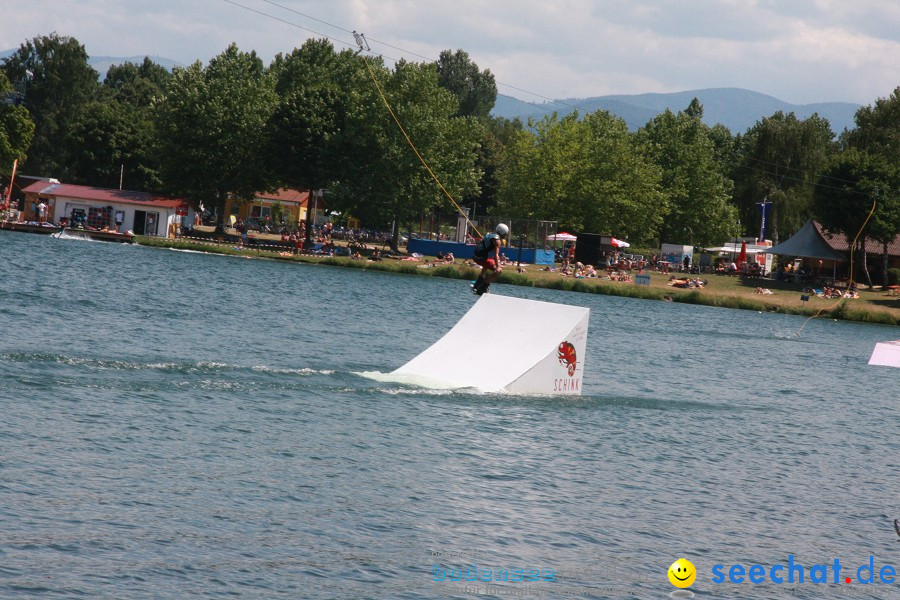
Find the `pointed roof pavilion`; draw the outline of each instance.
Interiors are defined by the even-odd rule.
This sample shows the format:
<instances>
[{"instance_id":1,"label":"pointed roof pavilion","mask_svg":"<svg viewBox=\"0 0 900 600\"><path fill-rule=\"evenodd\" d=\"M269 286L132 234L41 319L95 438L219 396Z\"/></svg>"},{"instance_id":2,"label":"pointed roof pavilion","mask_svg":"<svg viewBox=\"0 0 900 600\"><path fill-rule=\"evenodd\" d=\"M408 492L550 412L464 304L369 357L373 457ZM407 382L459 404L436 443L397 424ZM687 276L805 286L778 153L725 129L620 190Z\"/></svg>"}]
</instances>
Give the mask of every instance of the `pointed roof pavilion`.
<instances>
[{"instance_id":1,"label":"pointed roof pavilion","mask_svg":"<svg viewBox=\"0 0 900 600\"><path fill-rule=\"evenodd\" d=\"M812 258L839 261L847 261L847 257L830 246L816 227L812 219L805 223L803 227L787 240L766 250L766 253L772 254Z\"/></svg>"}]
</instances>

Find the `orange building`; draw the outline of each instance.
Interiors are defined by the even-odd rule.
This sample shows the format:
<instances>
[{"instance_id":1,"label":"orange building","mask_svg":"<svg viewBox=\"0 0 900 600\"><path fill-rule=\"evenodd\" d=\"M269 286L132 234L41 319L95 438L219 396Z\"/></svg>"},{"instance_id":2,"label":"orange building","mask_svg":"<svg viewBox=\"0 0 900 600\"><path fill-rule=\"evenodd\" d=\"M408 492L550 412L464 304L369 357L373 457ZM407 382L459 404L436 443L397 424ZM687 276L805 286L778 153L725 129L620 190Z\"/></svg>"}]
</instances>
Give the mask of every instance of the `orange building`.
<instances>
[{"instance_id":1,"label":"orange building","mask_svg":"<svg viewBox=\"0 0 900 600\"><path fill-rule=\"evenodd\" d=\"M259 193L251 200L242 201L231 197L226 201L225 208L226 222L232 222L231 216L234 215L235 219L246 220L253 217L269 221L276 225L282 223L289 227L295 227L306 220L308 210L312 210L312 216L313 220L325 214L326 206L321 196L306 190L289 189L283 188L271 193Z\"/></svg>"}]
</instances>

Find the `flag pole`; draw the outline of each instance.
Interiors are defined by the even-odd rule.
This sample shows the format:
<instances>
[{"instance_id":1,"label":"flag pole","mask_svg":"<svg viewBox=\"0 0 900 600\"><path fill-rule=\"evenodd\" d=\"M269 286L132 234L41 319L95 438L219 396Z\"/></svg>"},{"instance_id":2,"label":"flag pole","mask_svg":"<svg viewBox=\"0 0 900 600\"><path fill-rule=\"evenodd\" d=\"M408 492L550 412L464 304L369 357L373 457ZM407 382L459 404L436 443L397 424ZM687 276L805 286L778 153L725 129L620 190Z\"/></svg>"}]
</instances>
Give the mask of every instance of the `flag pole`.
<instances>
[{"instance_id":1,"label":"flag pole","mask_svg":"<svg viewBox=\"0 0 900 600\"><path fill-rule=\"evenodd\" d=\"M4 203L4 209L7 213L8 217L9 206L10 208L14 183L14 179L16 174L18 161L19 160L15 159L13 164L9 187L7 191L6 197Z\"/></svg>"}]
</instances>

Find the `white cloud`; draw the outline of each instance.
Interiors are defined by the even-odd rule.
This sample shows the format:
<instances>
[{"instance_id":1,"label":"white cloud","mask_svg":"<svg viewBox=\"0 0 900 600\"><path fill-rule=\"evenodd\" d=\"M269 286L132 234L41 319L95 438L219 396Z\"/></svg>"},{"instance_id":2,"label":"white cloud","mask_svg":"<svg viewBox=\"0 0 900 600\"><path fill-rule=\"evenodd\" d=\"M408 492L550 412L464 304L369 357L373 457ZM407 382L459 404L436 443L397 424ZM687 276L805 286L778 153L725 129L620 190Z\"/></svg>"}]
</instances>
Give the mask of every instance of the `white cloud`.
<instances>
[{"instance_id":1,"label":"white cloud","mask_svg":"<svg viewBox=\"0 0 900 600\"><path fill-rule=\"evenodd\" d=\"M560 0L545 2L453 0L272 0L277 3L335 25L364 32L368 37L434 59L442 49L465 49L482 68L490 68L500 82L552 97L672 91L711 87L746 87L792 102L852 101L867 104L900 86L900 2L893 0L660 0L638 2L611 0ZM14 49L27 39L53 32L78 38L92 55L128 56L146 54L162 56L187 64L198 58L205 62L235 41L244 51L254 49L265 60L300 45L311 33L220 0L128 0L32 0L7 13L0 23L0 49ZM351 43L351 34L259 0L232 0L250 8ZM373 48L395 59L404 55L399 50L373 44Z\"/></svg>"}]
</instances>

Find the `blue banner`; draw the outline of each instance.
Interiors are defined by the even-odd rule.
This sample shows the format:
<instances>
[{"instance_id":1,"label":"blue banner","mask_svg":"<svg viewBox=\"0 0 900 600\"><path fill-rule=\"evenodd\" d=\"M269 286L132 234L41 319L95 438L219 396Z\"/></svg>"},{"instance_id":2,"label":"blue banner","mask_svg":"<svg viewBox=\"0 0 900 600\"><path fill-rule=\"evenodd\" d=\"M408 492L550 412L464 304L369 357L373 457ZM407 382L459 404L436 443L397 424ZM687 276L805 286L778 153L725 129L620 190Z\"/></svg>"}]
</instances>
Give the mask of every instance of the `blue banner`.
<instances>
[{"instance_id":1,"label":"blue banner","mask_svg":"<svg viewBox=\"0 0 900 600\"><path fill-rule=\"evenodd\" d=\"M765 236L766 232L767 223L770 217L771 212L772 202L764 201L756 204L760 207L761 217L761 222L759 239L759 243L763 243L766 238Z\"/></svg>"}]
</instances>

